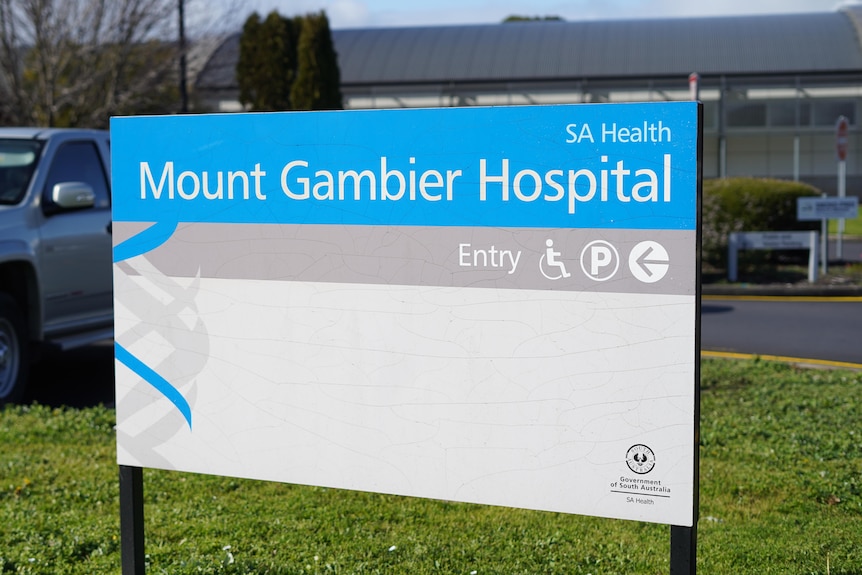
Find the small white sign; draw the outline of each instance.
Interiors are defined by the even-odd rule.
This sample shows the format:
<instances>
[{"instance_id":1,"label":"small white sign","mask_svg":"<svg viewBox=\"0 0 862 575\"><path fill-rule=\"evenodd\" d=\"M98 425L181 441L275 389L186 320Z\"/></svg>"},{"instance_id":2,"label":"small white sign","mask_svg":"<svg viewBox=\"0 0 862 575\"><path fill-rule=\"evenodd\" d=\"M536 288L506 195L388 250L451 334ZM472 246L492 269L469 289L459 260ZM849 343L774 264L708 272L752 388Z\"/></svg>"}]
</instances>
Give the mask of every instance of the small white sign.
<instances>
[{"instance_id":1,"label":"small white sign","mask_svg":"<svg viewBox=\"0 0 862 575\"><path fill-rule=\"evenodd\" d=\"M732 234L736 239L736 248L741 249L809 249L816 247L816 243L812 245L812 236L810 231L791 231L789 232L752 232L736 233Z\"/></svg>"},{"instance_id":2,"label":"small white sign","mask_svg":"<svg viewBox=\"0 0 862 575\"><path fill-rule=\"evenodd\" d=\"M818 233L814 231L789 231L785 232L733 232L728 235L728 279L734 283L738 278L738 251L756 249L780 250L793 249L809 249L809 269L808 280L813 283L817 280L818 253L817 251Z\"/></svg>"},{"instance_id":3,"label":"small white sign","mask_svg":"<svg viewBox=\"0 0 862 575\"><path fill-rule=\"evenodd\" d=\"M797 199L797 219L800 221L810 221L826 219L840 219L844 218L851 219L856 218L858 214L858 197L852 196L850 197L803 197Z\"/></svg>"}]
</instances>

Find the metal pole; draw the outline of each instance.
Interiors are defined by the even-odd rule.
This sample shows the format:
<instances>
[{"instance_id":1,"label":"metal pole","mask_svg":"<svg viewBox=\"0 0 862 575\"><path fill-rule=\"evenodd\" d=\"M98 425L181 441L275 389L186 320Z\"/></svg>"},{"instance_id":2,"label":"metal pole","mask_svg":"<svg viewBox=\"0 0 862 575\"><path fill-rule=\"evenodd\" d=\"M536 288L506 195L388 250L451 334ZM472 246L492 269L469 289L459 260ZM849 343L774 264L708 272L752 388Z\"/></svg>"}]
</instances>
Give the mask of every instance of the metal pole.
<instances>
[{"instance_id":1,"label":"metal pole","mask_svg":"<svg viewBox=\"0 0 862 575\"><path fill-rule=\"evenodd\" d=\"M842 198L846 197L846 160L841 160L838 164L838 170L837 195ZM844 218L839 218L837 225L837 235L836 256L839 261L843 261L843 235L845 223Z\"/></svg>"},{"instance_id":2,"label":"metal pole","mask_svg":"<svg viewBox=\"0 0 862 575\"><path fill-rule=\"evenodd\" d=\"M180 57L179 64L180 68L179 73L179 85L181 104L180 112L184 114L188 112L187 72L186 53L186 44L184 20L184 0L178 0L179 16L179 43Z\"/></svg>"},{"instance_id":3,"label":"metal pole","mask_svg":"<svg viewBox=\"0 0 862 575\"><path fill-rule=\"evenodd\" d=\"M818 232L811 230L809 238L809 262L808 277L810 283L814 283L817 281L818 273Z\"/></svg>"},{"instance_id":4,"label":"metal pole","mask_svg":"<svg viewBox=\"0 0 862 575\"><path fill-rule=\"evenodd\" d=\"M800 177L800 104L801 106L800 97L801 91L799 78L798 75L796 79L795 100L795 120L794 124L795 128L793 146L793 181L798 182Z\"/></svg>"},{"instance_id":5,"label":"metal pole","mask_svg":"<svg viewBox=\"0 0 862 575\"><path fill-rule=\"evenodd\" d=\"M848 148L849 132L849 122L848 118L842 115L837 119L836 126L836 153L838 161L838 170L837 193L838 197L842 198L846 196L846 157ZM839 218L837 226L837 257L839 261L843 259L843 242L844 222L844 218Z\"/></svg>"},{"instance_id":6,"label":"metal pole","mask_svg":"<svg viewBox=\"0 0 862 575\"><path fill-rule=\"evenodd\" d=\"M719 178L727 178L727 145L726 122L726 96L727 90L726 79L722 75L720 86L718 106L718 133L719 139L718 144L718 174Z\"/></svg>"},{"instance_id":7,"label":"metal pole","mask_svg":"<svg viewBox=\"0 0 862 575\"><path fill-rule=\"evenodd\" d=\"M696 571L696 527L672 526L670 528L670 545L671 549L670 566L670 575L695 575Z\"/></svg>"},{"instance_id":8,"label":"metal pole","mask_svg":"<svg viewBox=\"0 0 862 575\"><path fill-rule=\"evenodd\" d=\"M821 221L821 241L820 252L822 275L825 276L828 274L828 220L824 217Z\"/></svg>"},{"instance_id":9,"label":"metal pole","mask_svg":"<svg viewBox=\"0 0 862 575\"><path fill-rule=\"evenodd\" d=\"M728 281L732 282L736 282L738 278L738 262L739 240L739 232L731 232L728 237L728 266L727 264Z\"/></svg>"},{"instance_id":10,"label":"metal pole","mask_svg":"<svg viewBox=\"0 0 862 575\"><path fill-rule=\"evenodd\" d=\"M142 468L119 465L119 472L121 563L121 575L145 575L143 498L143 479Z\"/></svg>"}]
</instances>

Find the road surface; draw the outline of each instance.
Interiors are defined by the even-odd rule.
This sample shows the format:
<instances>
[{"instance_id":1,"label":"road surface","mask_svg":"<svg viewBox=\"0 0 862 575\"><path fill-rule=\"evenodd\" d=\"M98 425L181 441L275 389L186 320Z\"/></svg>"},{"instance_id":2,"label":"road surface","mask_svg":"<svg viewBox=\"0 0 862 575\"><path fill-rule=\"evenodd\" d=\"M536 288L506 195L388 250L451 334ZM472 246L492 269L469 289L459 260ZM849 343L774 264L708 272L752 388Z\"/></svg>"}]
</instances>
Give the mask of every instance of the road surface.
<instances>
[{"instance_id":1,"label":"road surface","mask_svg":"<svg viewBox=\"0 0 862 575\"><path fill-rule=\"evenodd\" d=\"M702 304L702 350L811 359L857 364L862 368L862 297L848 298L761 298L755 299L704 297Z\"/></svg>"}]
</instances>

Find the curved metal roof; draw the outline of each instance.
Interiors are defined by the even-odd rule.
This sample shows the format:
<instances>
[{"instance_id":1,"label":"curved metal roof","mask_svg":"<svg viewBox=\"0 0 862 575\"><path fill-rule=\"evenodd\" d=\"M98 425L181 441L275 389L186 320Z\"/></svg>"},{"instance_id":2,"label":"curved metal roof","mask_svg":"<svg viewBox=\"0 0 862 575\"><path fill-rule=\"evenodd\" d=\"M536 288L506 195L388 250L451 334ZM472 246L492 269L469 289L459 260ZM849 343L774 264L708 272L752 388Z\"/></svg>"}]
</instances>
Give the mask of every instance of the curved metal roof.
<instances>
[{"instance_id":1,"label":"curved metal roof","mask_svg":"<svg viewBox=\"0 0 862 575\"><path fill-rule=\"evenodd\" d=\"M838 12L758 16L568 22L542 21L481 25L353 29L333 30L333 38L339 58L342 86L442 83L464 83L643 78L685 76L694 71L704 76L845 73L862 72L862 48L854 22L859 20L859 9L849 8ZM238 53L238 34L224 40L198 78L198 87L223 88L235 86L234 71Z\"/></svg>"}]
</instances>

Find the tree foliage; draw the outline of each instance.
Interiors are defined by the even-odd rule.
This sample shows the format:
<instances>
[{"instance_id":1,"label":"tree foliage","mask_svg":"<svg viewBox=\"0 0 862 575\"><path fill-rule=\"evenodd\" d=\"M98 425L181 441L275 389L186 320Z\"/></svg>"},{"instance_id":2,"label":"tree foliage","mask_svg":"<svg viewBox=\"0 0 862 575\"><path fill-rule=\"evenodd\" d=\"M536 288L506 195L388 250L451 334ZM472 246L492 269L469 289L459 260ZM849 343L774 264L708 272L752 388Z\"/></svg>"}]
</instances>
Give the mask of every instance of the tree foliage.
<instances>
[{"instance_id":1,"label":"tree foliage","mask_svg":"<svg viewBox=\"0 0 862 575\"><path fill-rule=\"evenodd\" d=\"M310 14L303 19L299 45L299 61L297 77L292 87L291 93L294 109L301 110L317 110L338 109L342 108L342 98L340 90L340 72L337 61L337 54L335 50L327 17L322 13Z\"/></svg>"},{"instance_id":2,"label":"tree foliage","mask_svg":"<svg viewBox=\"0 0 862 575\"><path fill-rule=\"evenodd\" d=\"M240 38L240 44L237 65L237 81L240 101L247 104L256 109L261 105L258 99L256 87L260 82L262 77L262 67L259 62L261 58L258 39L261 34L262 23L259 14L256 12L249 16L244 24Z\"/></svg>"},{"instance_id":3,"label":"tree foliage","mask_svg":"<svg viewBox=\"0 0 862 575\"><path fill-rule=\"evenodd\" d=\"M240 40L240 51L237 70L243 70L237 76L240 93L240 101L257 111L268 111L290 109L290 88L295 78L297 66L297 47L300 23L294 19L283 18L274 10L262 22L258 13L254 13L246 20Z\"/></svg>"},{"instance_id":4,"label":"tree foliage","mask_svg":"<svg viewBox=\"0 0 862 575\"><path fill-rule=\"evenodd\" d=\"M328 20L324 12L286 19L273 10L263 22L256 12L246 20L240 39L240 52L236 72L240 93L240 102L249 109L259 111L338 109L342 107L340 88L340 74Z\"/></svg>"},{"instance_id":5,"label":"tree foliage","mask_svg":"<svg viewBox=\"0 0 862 575\"><path fill-rule=\"evenodd\" d=\"M174 36L177 0L0 0L0 123L20 125L106 127L111 115L164 111L177 103L176 89L178 46L164 39Z\"/></svg>"}]
</instances>

